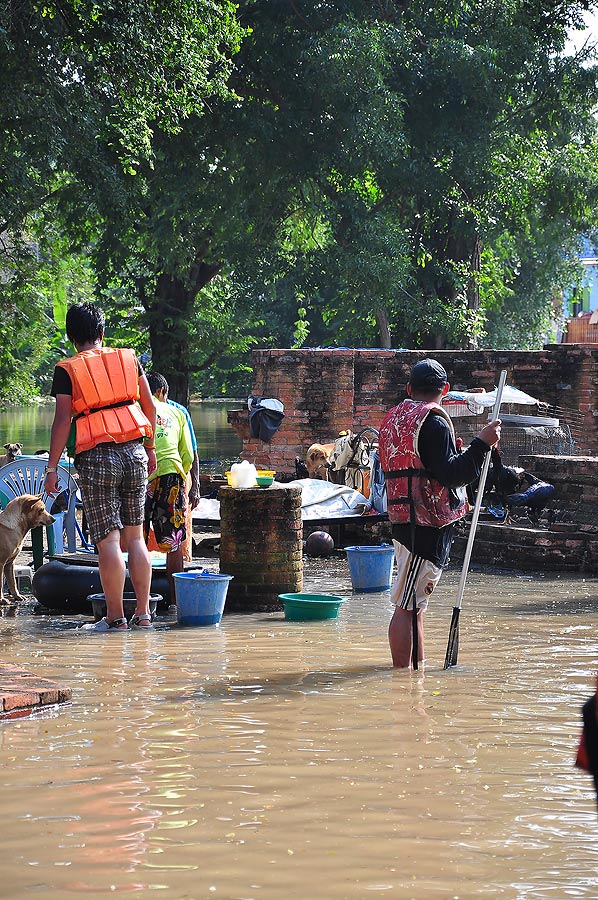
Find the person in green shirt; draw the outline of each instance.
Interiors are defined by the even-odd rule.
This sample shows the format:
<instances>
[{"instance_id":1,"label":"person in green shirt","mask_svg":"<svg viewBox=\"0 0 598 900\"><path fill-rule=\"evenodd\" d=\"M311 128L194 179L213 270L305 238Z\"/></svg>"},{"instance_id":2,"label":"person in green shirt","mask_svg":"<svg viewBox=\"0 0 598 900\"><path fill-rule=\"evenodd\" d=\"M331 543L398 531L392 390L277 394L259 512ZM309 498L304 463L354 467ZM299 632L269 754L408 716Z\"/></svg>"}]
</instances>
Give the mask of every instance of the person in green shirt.
<instances>
[{"instance_id":1,"label":"person in green shirt","mask_svg":"<svg viewBox=\"0 0 598 900\"><path fill-rule=\"evenodd\" d=\"M153 395L156 412L156 425L155 438L157 467L149 477L145 505L144 536L147 544L152 527L154 533L156 545L160 551L167 553L166 566L170 590L171 604L175 604L175 595L173 575L184 570L183 547L186 536L185 520L188 503L188 499L185 487L186 477L191 469L194 457L192 440L186 418L181 410L167 402L169 386L164 376L155 372L149 372L147 379Z\"/></svg>"}]
</instances>

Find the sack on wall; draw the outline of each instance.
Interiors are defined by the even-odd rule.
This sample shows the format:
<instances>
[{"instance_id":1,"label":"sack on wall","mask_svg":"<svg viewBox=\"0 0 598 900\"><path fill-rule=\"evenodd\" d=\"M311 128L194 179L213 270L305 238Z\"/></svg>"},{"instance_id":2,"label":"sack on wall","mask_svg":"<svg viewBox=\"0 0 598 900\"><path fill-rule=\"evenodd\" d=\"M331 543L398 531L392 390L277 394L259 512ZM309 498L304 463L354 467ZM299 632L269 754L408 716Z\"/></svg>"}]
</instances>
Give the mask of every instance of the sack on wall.
<instances>
[{"instance_id":1,"label":"sack on wall","mask_svg":"<svg viewBox=\"0 0 598 900\"><path fill-rule=\"evenodd\" d=\"M372 456L370 482L370 499L372 506L379 514L387 514L387 491L384 474L380 461L378 450L374 450Z\"/></svg>"},{"instance_id":2,"label":"sack on wall","mask_svg":"<svg viewBox=\"0 0 598 900\"><path fill-rule=\"evenodd\" d=\"M252 396L248 398L250 433L251 437L258 438L265 443L269 443L280 427L284 414L284 406L278 399L267 399Z\"/></svg>"}]
</instances>

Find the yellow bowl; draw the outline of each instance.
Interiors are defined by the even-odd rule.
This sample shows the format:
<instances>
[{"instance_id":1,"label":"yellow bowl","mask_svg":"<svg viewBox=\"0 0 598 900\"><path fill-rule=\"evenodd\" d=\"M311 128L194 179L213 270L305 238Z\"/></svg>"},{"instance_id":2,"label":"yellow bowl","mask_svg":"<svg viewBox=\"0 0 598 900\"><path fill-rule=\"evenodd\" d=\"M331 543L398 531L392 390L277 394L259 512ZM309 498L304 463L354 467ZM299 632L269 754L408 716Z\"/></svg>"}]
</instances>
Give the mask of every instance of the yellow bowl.
<instances>
[{"instance_id":1,"label":"yellow bowl","mask_svg":"<svg viewBox=\"0 0 598 900\"><path fill-rule=\"evenodd\" d=\"M273 478L275 476L276 472L272 470L258 470L257 472L257 476L260 477L271 477Z\"/></svg>"},{"instance_id":2,"label":"yellow bowl","mask_svg":"<svg viewBox=\"0 0 598 900\"><path fill-rule=\"evenodd\" d=\"M229 471L225 471L224 474L227 480L228 485L231 486L231 472Z\"/></svg>"}]
</instances>

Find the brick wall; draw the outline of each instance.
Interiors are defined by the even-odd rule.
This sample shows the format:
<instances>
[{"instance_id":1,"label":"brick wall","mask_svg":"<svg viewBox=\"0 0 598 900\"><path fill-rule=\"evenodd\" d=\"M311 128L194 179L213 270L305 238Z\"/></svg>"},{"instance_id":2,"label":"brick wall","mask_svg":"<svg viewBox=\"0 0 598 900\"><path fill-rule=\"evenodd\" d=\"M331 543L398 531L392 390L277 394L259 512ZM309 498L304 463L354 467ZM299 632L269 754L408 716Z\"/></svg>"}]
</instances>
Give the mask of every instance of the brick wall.
<instances>
[{"instance_id":1,"label":"brick wall","mask_svg":"<svg viewBox=\"0 0 598 900\"><path fill-rule=\"evenodd\" d=\"M576 453L598 457L598 348L575 345L551 345L537 351L426 351L362 350L258 350L253 353L254 373L252 391L253 395L280 399L286 409L283 423L269 445L249 437L247 409L229 413L229 421L244 440L242 456L263 468L273 468L279 473L292 473L296 456L303 457L311 443L333 441L343 429L357 430L366 424L378 428L386 411L403 398L410 368L417 360L429 355L439 360L446 368L452 387L458 389L481 387L491 391L496 384L500 370L506 367L508 374L507 383L548 403L562 424L569 426L576 443ZM526 414L530 409L521 407L513 411Z\"/></svg>"},{"instance_id":2,"label":"brick wall","mask_svg":"<svg viewBox=\"0 0 598 900\"><path fill-rule=\"evenodd\" d=\"M550 502L550 507L568 515L568 521L589 525L598 525L598 457L542 456L519 456L519 464L537 477L554 485L555 492Z\"/></svg>"},{"instance_id":3,"label":"brick wall","mask_svg":"<svg viewBox=\"0 0 598 900\"><path fill-rule=\"evenodd\" d=\"M572 523L554 525L548 529L484 523L479 523L472 553L472 561L482 566L492 565L511 570L534 571L565 571L577 574L598 575L598 527L590 525L579 525ZM451 566L459 567L463 559L467 541L467 529L463 528L458 531L451 553Z\"/></svg>"},{"instance_id":4,"label":"brick wall","mask_svg":"<svg viewBox=\"0 0 598 900\"><path fill-rule=\"evenodd\" d=\"M540 570L563 571L592 574L598 573L598 524L596 511L598 507L598 457L562 456L519 456L519 464L537 477L555 485L555 493L549 503L550 509L558 512L560 521L543 528L502 525L480 522L474 545L472 558L476 563L498 565L507 568L534 571ZM462 560L466 543L468 525L460 528L452 553L452 560L458 564Z\"/></svg>"}]
</instances>

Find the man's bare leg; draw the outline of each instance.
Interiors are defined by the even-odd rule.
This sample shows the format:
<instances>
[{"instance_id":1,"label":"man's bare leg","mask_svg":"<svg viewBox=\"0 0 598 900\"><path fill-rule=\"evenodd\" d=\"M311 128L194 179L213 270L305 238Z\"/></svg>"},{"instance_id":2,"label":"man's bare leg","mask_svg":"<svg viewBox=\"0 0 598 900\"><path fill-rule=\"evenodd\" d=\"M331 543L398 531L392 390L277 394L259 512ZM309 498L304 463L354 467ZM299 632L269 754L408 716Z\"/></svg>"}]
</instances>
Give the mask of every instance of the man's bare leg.
<instances>
[{"instance_id":1,"label":"man's bare leg","mask_svg":"<svg viewBox=\"0 0 598 900\"><path fill-rule=\"evenodd\" d=\"M126 572L125 562L120 546L120 530L114 529L105 538L97 542L99 561L99 574L105 598L107 611L106 618L109 623L124 617L123 604L123 594Z\"/></svg>"},{"instance_id":2,"label":"man's bare leg","mask_svg":"<svg viewBox=\"0 0 598 900\"><path fill-rule=\"evenodd\" d=\"M176 596L173 575L182 572L184 569L183 550L183 544L177 550L169 551L166 557L166 568L170 591L170 605L176 605Z\"/></svg>"},{"instance_id":3,"label":"man's bare leg","mask_svg":"<svg viewBox=\"0 0 598 900\"><path fill-rule=\"evenodd\" d=\"M412 660L413 644L413 611L396 607L389 626L388 634L393 666L397 668L409 668ZM423 613L418 610L418 661L422 662L424 658L424 642Z\"/></svg>"},{"instance_id":4,"label":"man's bare leg","mask_svg":"<svg viewBox=\"0 0 598 900\"><path fill-rule=\"evenodd\" d=\"M124 542L128 549L128 567L136 598L136 604L135 615L149 615L149 601L152 571L151 558L144 540L142 525L136 526L124 526L123 532Z\"/></svg>"}]
</instances>

